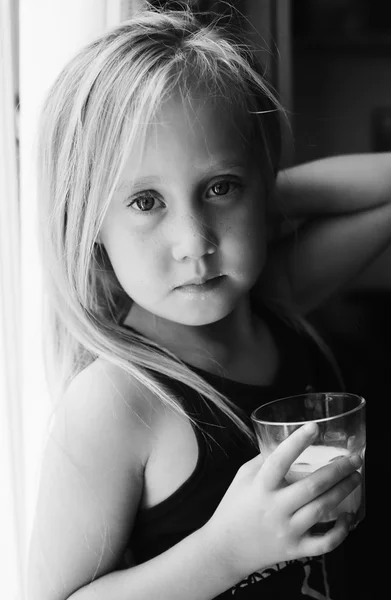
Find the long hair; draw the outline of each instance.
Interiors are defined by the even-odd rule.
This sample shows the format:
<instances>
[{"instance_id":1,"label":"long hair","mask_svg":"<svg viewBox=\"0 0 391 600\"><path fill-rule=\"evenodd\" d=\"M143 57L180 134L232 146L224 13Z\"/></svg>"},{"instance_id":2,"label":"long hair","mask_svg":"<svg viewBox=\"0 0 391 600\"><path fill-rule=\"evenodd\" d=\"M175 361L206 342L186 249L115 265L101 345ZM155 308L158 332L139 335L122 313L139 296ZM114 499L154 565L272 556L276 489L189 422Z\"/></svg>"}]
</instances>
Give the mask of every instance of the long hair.
<instances>
[{"instance_id":1,"label":"long hair","mask_svg":"<svg viewBox=\"0 0 391 600\"><path fill-rule=\"evenodd\" d=\"M236 35L221 28L215 23L201 24L189 10L167 11L148 9L105 33L78 53L61 72L48 94L41 116L38 144L38 164L40 235L45 281L45 327L47 331L45 354L49 387L54 398L59 398L75 375L99 357L118 365L163 402L183 414L184 410L179 400L170 393L152 373L162 374L180 380L198 392L211 406L222 410L253 441L253 434L232 402L217 391L166 349L121 325L121 320L130 308L131 300L119 284L104 248L97 241L98 233L132 145L145 139L148 128L163 101L177 90L185 100L201 90L231 112L233 120L240 115L246 135L256 148L266 190L271 193L278 168L280 149L279 117L282 110L248 46Z\"/></svg>"}]
</instances>

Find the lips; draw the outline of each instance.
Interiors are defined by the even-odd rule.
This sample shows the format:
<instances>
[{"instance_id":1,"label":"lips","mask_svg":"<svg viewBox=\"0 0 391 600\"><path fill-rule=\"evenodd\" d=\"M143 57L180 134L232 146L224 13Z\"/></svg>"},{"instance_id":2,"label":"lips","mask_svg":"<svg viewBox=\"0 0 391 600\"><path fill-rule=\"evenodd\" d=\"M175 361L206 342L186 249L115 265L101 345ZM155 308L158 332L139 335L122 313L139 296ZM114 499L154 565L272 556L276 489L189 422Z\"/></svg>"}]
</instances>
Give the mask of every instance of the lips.
<instances>
[{"instance_id":1,"label":"lips","mask_svg":"<svg viewBox=\"0 0 391 600\"><path fill-rule=\"evenodd\" d=\"M207 278L200 278L189 280L189 282L174 289L179 292L191 296L208 293L220 289L221 286L225 277L222 275L218 275L213 277Z\"/></svg>"},{"instance_id":2,"label":"lips","mask_svg":"<svg viewBox=\"0 0 391 600\"><path fill-rule=\"evenodd\" d=\"M214 275L216 276L211 276L197 277L189 280L176 287L181 288L181 287L202 285L214 279L216 279L222 275Z\"/></svg>"}]
</instances>

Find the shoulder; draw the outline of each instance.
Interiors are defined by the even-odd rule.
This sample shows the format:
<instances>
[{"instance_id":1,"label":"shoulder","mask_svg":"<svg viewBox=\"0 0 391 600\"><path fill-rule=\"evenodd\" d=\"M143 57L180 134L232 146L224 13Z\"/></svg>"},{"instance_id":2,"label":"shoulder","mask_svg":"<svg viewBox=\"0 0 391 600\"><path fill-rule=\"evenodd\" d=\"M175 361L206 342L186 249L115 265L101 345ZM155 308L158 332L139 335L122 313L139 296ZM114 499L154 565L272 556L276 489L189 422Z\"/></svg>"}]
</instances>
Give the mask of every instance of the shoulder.
<instances>
[{"instance_id":1,"label":"shoulder","mask_svg":"<svg viewBox=\"0 0 391 600\"><path fill-rule=\"evenodd\" d=\"M115 453L116 449L125 456L138 458L142 464L147 460L157 401L150 392L120 367L100 358L89 365L72 380L58 404L53 420L52 432L56 434L78 454L77 446L81 445L80 450L85 454L86 448L91 447L92 451L102 453L106 448L108 453ZM106 443L102 444L103 438Z\"/></svg>"},{"instance_id":2,"label":"shoulder","mask_svg":"<svg viewBox=\"0 0 391 600\"><path fill-rule=\"evenodd\" d=\"M102 360L97 360L81 372L72 380L55 411L43 458L32 534L30 539L28 577L32 598L43 600L53 598L53 589L64 589L61 598L68 598L73 592L96 578L113 571L128 545L144 486L144 470L150 454L151 434L154 428L152 398L123 369Z\"/></svg>"}]
</instances>

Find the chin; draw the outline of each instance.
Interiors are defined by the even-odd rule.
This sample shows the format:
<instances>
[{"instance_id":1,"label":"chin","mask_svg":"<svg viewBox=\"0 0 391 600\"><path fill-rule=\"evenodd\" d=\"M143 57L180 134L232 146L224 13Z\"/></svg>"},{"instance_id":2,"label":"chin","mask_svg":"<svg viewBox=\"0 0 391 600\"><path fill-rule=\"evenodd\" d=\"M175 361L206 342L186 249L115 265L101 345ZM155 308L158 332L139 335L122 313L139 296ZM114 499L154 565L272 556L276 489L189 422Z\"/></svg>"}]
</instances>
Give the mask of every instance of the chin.
<instances>
[{"instance_id":1,"label":"chin","mask_svg":"<svg viewBox=\"0 0 391 600\"><path fill-rule=\"evenodd\" d=\"M161 315L165 318L172 321L186 326L199 327L209 325L217 322L223 319L232 312L232 307L220 307L214 310L210 306L203 310L193 310L189 309L185 311L178 311L169 316L165 315Z\"/></svg>"},{"instance_id":2,"label":"chin","mask_svg":"<svg viewBox=\"0 0 391 600\"><path fill-rule=\"evenodd\" d=\"M170 319L174 322L185 326L194 327L200 327L209 325L217 322L224 318L223 316L215 317L206 317L198 316L200 317L189 318L189 317Z\"/></svg>"}]
</instances>

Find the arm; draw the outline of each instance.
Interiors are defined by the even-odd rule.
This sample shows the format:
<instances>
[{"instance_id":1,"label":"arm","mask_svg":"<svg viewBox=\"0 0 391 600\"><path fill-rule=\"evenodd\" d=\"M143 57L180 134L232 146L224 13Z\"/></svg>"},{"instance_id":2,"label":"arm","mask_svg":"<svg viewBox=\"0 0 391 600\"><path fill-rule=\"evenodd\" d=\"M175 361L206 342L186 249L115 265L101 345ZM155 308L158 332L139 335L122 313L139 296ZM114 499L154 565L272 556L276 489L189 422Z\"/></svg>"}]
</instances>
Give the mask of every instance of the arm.
<instances>
[{"instance_id":1,"label":"arm","mask_svg":"<svg viewBox=\"0 0 391 600\"><path fill-rule=\"evenodd\" d=\"M318 215L331 215L356 212L369 209L388 203L391 195L391 153L375 153L369 154L342 155L321 159L296 166L279 172L277 179L275 202L277 211L281 209L289 217L297 218Z\"/></svg>"},{"instance_id":2,"label":"arm","mask_svg":"<svg viewBox=\"0 0 391 600\"><path fill-rule=\"evenodd\" d=\"M147 435L144 441L139 421L128 418L131 412L122 398L132 397L132 391L124 376L119 377L99 361L95 361L72 381L56 411L52 427L49 434L43 458L33 530L30 542L27 581L31 600L65 600L77 589L92 580L112 570L127 542L142 491L142 470L147 450ZM138 411L138 406L131 407Z\"/></svg>"},{"instance_id":3,"label":"arm","mask_svg":"<svg viewBox=\"0 0 391 600\"><path fill-rule=\"evenodd\" d=\"M287 233L271 244L269 262L260 282L259 290L272 301L278 301L301 313L306 313L317 306L334 292L349 282L386 249L391 242L391 153L331 157L288 169L278 174L273 212L275 216L278 210L290 224Z\"/></svg>"},{"instance_id":4,"label":"arm","mask_svg":"<svg viewBox=\"0 0 391 600\"><path fill-rule=\"evenodd\" d=\"M308 537L307 532L325 510L338 505L358 484L356 468L347 458L336 461L287 489L282 482L290 465L313 440L313 432L304 427L293 434L265 462L260 454L241 467L214 514L205 525L162 554L142 564L118 571L116 565L127 544L141 492L140 467L148 453L155 410L145 410L145 397L139 404L136 386L116 376L111 386L96 369L91 373L86 369L73 383L60 410L45 456L29 561L29 600L150 600L210 600L234 585L249 574L268 565L305 556L314 556L328 552L341 543L348 533L348 522L342 518L325 536ZM137 414L140 418L128 418Z\"/></svg>"},{"instance_id":5,"label":"arm","mask_svg":"<svg viewBox=\"0 0 391 600\"><path fill-rule=\"evenodd\" d=\"M341 543L348 533L347 522L343 518L324 536L308 537L308 530L324 511L338 505L358 485L357 466L346 458L336 461L288 488L283 483L285 474L292 463L313 440L314 431L304 427L292 434L265 462L260 454L241 467L214 514L204 526L165 552L149 561L120 571L115 569L129 539L142 488L141 471L149 452L156 411L133 384L116 372L111 386L98 369L87 370L73 382L62 406L52 436L53 441L46 451L29 561L29 600L185 600L210 600L235 584L249 574L268 565L305 556L314 556L328 552Z\"/></svg>"},{"instance_id":6,"label":"arm","mask_svg":"<svg viewBox=\"0 0 391 600\"><path fill-rule=\"evenodd\" d=\"M69 600L185 600L211 600L237 583L234 569L230 570L226 568L215 550L215 545L205 528L201 528L162 554L142 564L120 571L115 571L82 588L70 597Z\"/></svg>"},{"instance_id":7,"label":"arm","mask_svg":"<svg viewBox=\"0 0 391 600\"><path fill-rule=\"evenodd\" d=\"M105 365L105 372L97 361L75 378L66 393L58 410L45 451L37 505L29 551L28 594L30 600L122 600L137 599L206 600L217 595L237 582L232 570L227 569L215 549L214 540L203 527L164 554L143 564L122 570L116 570L118 562L128 544L143 488L143 471L148 458L157 410L152 410L144 389L143 395L127 376L110 365Z\"/></svg>"}]
</instances>

